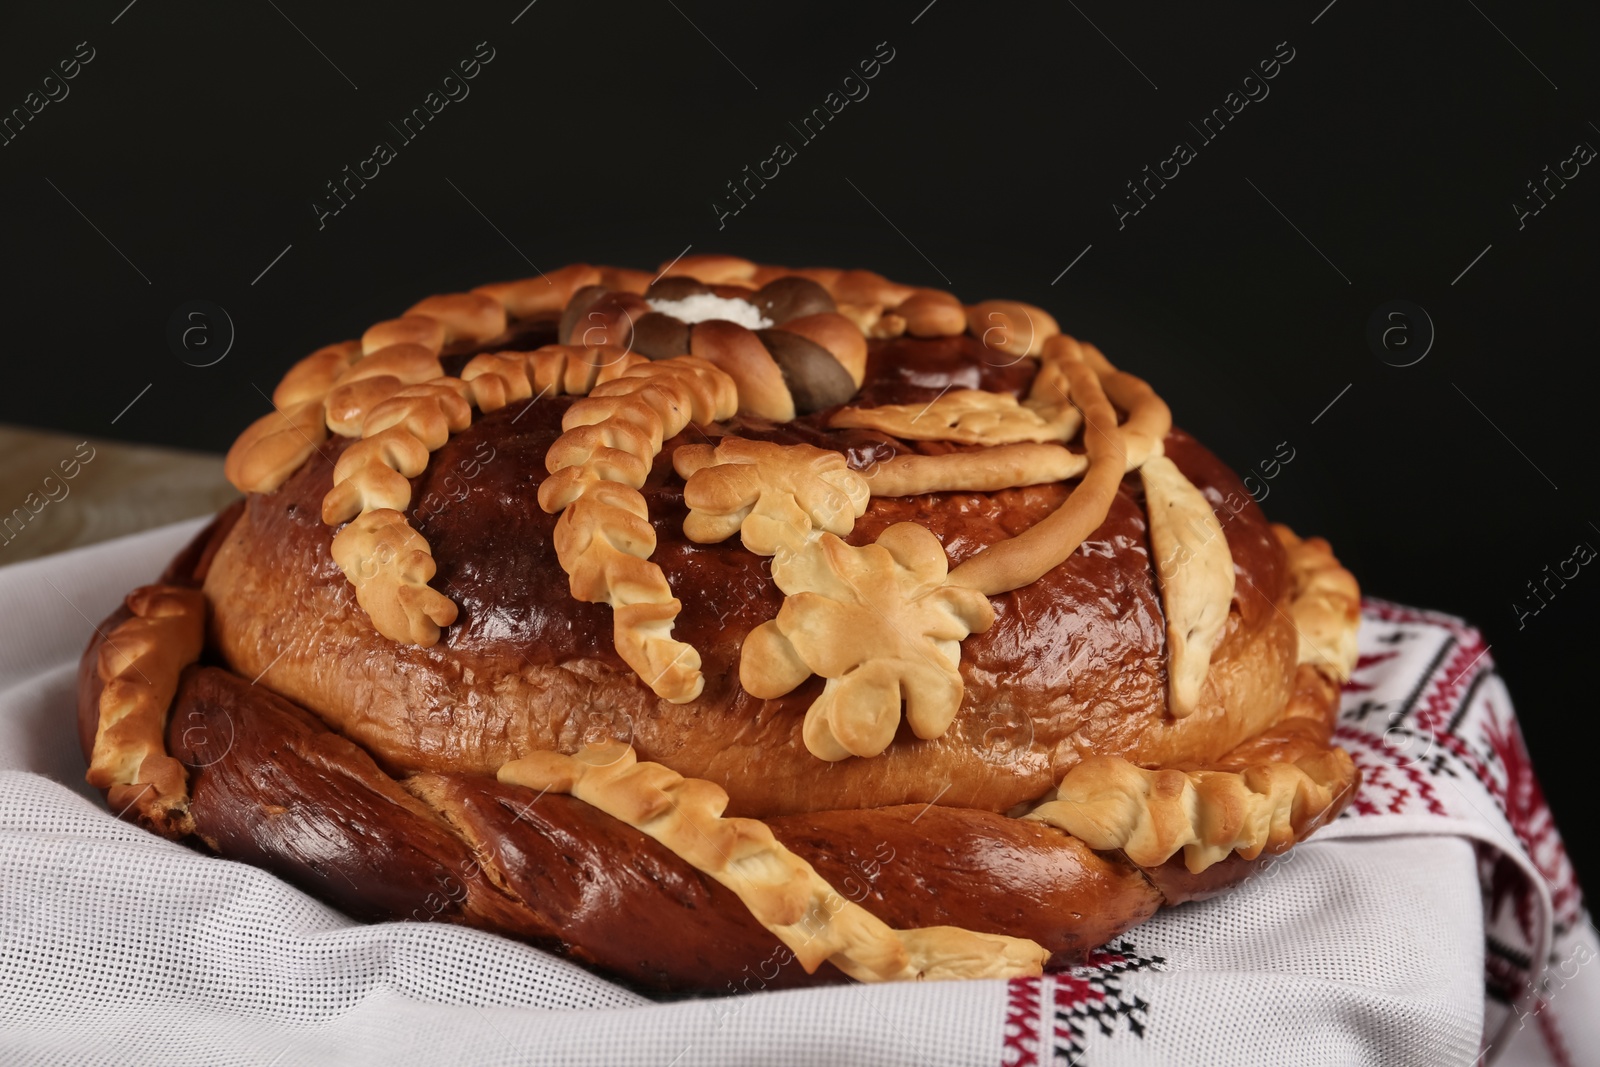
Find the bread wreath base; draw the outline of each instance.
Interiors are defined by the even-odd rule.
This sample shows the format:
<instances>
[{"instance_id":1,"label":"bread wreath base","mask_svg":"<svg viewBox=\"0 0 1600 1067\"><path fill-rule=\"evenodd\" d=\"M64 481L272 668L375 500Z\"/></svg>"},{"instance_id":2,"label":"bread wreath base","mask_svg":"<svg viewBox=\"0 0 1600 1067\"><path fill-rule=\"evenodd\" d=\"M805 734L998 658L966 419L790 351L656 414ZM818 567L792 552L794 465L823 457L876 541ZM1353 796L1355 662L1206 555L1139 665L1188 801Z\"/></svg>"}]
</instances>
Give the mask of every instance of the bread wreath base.
<instances>
[{"instance_id":1,"label":"bread wreath base","mask_svg":"<svg viewBox=\"0 0 1600 1067\"><path fill-rule=\"evenodd\" d=\"M187 768L192 833L180 838L192 846L263 868L361 921L446 921L504 934L559 953L637 989L659 992L738 993L848 981L829 963L810 974L732 893L650 837L580 800L463 774L389 775L361 748L328 728L314 715L204 657L184 671L168 716L166 749ZM1119 852L1099 852L1052 826L977 809L909 806L796 814L764 820L781 843L808 862L841 894L897 929L945 925L1035 939L1050 953L1049 968L1069 966L1164 907L1217 894L1250 877L1275 858L1230 856L1195 875L1178 856L1159 866L1140 868ZM1338 688L1315 669L1303 665L1293 700L1276 726L1218 763L1297 758L1328 745ZM237 506L223 513L172 561L162 581L198 588L216 548L240 512ZM105 634L128 615L125 608L110 617L85 652L79 679L79 735L87 759L96 733L101 682L92 667ZM1338 815L1354 791L1355 781L1297 828L1297 841ZM179 836L170 825L151 825L158 832Z\"/></svg>"}]
</instances>

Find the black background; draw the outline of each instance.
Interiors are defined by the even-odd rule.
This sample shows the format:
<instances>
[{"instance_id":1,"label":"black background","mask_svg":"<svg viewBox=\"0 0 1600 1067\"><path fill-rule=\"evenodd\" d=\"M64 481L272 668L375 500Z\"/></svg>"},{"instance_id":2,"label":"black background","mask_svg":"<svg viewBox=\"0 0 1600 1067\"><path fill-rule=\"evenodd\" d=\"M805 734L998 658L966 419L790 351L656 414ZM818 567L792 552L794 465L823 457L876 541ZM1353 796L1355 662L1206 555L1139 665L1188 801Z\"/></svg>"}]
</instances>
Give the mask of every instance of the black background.
<instances>
[{"instance_id":1,"label":"black background","mask_svg":"<svg viewBox=\"0 0 1600 1067\"><path fill-rule=\"evenodd\" d=\"M71 5L10 5L0 20L0 109L10 111L84 40L95 58L0 154L0 234L6 331L0 421L220 451L252 417L293 359L397 313L419 297L583 260L653 268L689 247L780 263L871 267L904 282L1035 302L1160 389L1183 424L1243 473L1288 442L1296 457L1267 486L1268 515L1329 539L1369 594L1464 615L1481 627L1518 703L1535 764L1587 885L1600 858L1582 812L1595 783L1587 732L1594 708L1596 567L1585 568L1533 616L1526 585L1600 537L1590 448L1593 272L1600 175L1591 164L1520 225L1512 202L1582 141L1597 146L1596 8L1467 0L1401 6L1365 0L1209 5L979 5L967 0L771 7L674 0L616 6L549 0L457 5L250 0L235 5L109 0ZM169 317L196 298L224 307L237 333L228 357L210 367L188 366L166 342ZM495 57L411 144L390 128L485 40ZM1437 338L1420 363L1421 323L1386 364L1365 339L1373 310L1398 298L1425 307ZM1190 130L1283 43L1295 56L1211 144ZM883 42L894 57L810 144L791 129ZM1112 202L1182 139L1198 157L1120 228ZM320 229L312 201L386 139L398 157ZM721 228L713 203L784 140L798 156Z\"/></svg>"}]
</instances>

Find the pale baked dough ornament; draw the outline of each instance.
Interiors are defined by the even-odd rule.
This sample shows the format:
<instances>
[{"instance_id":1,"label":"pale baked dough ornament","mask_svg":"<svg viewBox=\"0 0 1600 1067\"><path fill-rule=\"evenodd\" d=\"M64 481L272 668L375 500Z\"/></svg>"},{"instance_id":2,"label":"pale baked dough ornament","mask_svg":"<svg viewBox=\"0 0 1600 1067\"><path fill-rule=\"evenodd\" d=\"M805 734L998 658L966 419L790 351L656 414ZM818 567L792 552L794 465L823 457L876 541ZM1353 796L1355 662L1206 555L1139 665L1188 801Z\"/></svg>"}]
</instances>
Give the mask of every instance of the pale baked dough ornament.
<instances>
[{"instance_id":1,"label":"pale baked dough ornament","mask_svg":"<svg viewBox=\"0 0 1600 1067\"><path fill-rule=\"evenodd\" d=\"M803 734L808 750L828 761L880 755L894 738L904 705L906 723L919 739L941 737L955 717L963 696L959 642L970 634L988 629L995 615L987 597L975 590L948 584L948 563L943 547L931 532L913 523L898 523L886 529L872 546L854 547L827 533L792 551L780 551L771 564L775 582L787 595L777 619L761 624L745 638L740 669L740 683L754 696L769 699L784 696L814 673L828 680L806 714Z\"/></svg>"}]
</instances>

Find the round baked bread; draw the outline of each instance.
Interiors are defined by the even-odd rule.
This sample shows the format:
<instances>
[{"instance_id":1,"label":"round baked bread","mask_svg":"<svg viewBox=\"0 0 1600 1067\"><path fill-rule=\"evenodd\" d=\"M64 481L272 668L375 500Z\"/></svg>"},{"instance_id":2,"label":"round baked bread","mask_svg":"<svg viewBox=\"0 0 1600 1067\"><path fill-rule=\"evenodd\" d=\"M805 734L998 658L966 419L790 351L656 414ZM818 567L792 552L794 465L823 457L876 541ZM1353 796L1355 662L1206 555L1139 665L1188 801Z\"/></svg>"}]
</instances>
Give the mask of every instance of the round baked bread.
<instances>
[{"instance_id":1,"label":"round baked bread","mask_svg":"<svg viewBox=\"0 0 1600 1067\"><path fill-rule=\"evenodd\" d=\"M101 627L82 660L79 725L90 774L113 808L163 834L266 867L360 918L457 921L536 942L639 987L676 991L778 988L819 981L1016 976L1075 961L1158 909L1229 887L1339 813L1358 780L1348 755L1329 744L1339 685L1354 664L1359 591L1324 543L1269 524L1233 472L1179 429L1151 387L1065 334L1043 310L1007 300L971 304L862 271L793 270L704 255L649 272L585 266L427 300L295 365L227 456L227 475L246 495Z\"/></svg>"}]
</instances>

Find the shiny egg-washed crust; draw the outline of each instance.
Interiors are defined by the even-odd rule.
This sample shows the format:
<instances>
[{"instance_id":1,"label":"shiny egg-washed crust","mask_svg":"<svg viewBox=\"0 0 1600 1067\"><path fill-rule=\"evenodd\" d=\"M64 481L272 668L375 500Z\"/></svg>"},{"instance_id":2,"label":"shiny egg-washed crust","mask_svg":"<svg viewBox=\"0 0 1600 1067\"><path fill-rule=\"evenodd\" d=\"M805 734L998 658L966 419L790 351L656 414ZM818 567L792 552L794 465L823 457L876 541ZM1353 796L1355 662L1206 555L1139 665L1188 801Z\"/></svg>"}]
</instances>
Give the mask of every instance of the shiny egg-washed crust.
<instances>
[{"instance_id":1,"label":"shiny egg-washed crust","mask_svg":"<svg viewBox=\"0 0 1600 1067\"><path fill-rule=\"evenodd\" d=\"M678 857L734 892L756 920L788 947L808 974L827 962L859 981L1007 978L1040 974L1049 953L1032 940L944 926L896 931L856 903L845 899L808 863L780 843L767 825L757 820L723 817L729 796L711 782L686 778L657 763L639 763L631 747L612 742L584 748L572 756L547 751L506 764L498 773L499 781L542 792L555 791L579 798L667 846Z\"/></svg>"},{"instance_id":2,"label":"shiny egg-washed crust","mask_svg":"<svg viewBox=\"0 0 1600 1067\"><path fill-rule=\"evenodd\" d=\"M1097 350L1063 336L1049 314L1018 302L991 301L965 309L950 293L900 286L870 272L765 268L735 257L703 256L669 264L648 284L635 272L575 265L548 276L423 299L398 318L374 325L340 361L321 353L290 373L327 386L256 422L231 450L226 470L245 491L270 491L320 444L316 399L330 431L364 440L342 457L322 513L332 526L360 518L362 529L345 540L343 558L366 565L365 573L346 572L378 632L393 640L432 645L455 613L418 590L430 548L407 538L408 566L374 565L364 552L381 528L395 538L410 496L409 482L426 468L428 454L471 422L473 404L486 413L533 391L534 378L503 355L485 354L458 378L446 376L440 358L448 346L489 342L506 335L516 311L544 315L562 304L558 339L628 353L650 319L663 320L646 339L648 357L682 363L684 352L728 376L736 411L781 421L794 417L798 398L812 408L849 400L840 368L857 389L864 383L868 335L892 305L896 331L927 338L974 332L992 351L1043 361L1026 401L984 390L944 391L913 414L910 404L847 408L833 415L833 426L871 428L904 438L987 445L1068 440L1078 432L1093 404L1102 417L1092 454L1120 453L1127 469L1136 469L1171 425L1165 406L1143 382L1113 368ZM557 531L568 575L587 557L573 595L615 608L617 650L658 695L680 704L703 690L699 651L669 636L678 603L658 569L625 560L654 551L654 540L632 538L649 513L624 491L602 489L609 503L593 501ZM1108 457L1046 528L967 563L960 580L989 595L1029 583L1076 548L1081 536L1060 538L1053 553L1046 534L1093 529L1107 504ZM654 309L699 293L747 301L779 327L760 334L726 320L677 325ZM654 459L654 451L617 449L609 438L627 432L628 419L614 419L589 469ZM1173 688L1175 709L1186 711L1206 668L1206 641L1187 645L1186 684ZM1041 470L1017 472L1017 485L1037 484L1062 464L1043 461ZM1189 578L1179 572L1163 585L1178 595ZM1129 413L1120 431L1108 395ZM601 431L581 425L572 431L581 442Z\"/></svg>"},{"instance_id":3,"label":"shiny egg-washed crust","mask_svg":"<svg viewBox=\"0 0 1600 1067\"><path fill-rule=\"evenodd\" d=\"M972 809L922 805L821 811L763 819L775 846L809 867L833 891L794 947L783 942L730 889L642 830L582 800L463 773L393 775L311 713L231 671L201 664L182 669L176 655L163 671L176 689L163 740L190 780L183 821L150 817L135 805L120 812L164 834L267 869L362 920L446 921L499 932L564 954L641 989L719 993L750 992L838 982L847 976L832 963L817 963L808 934L827 930L827 916L860 906L865 929L907 931L956 926L962 943L983 943L977 934L1038 943L1052 968L1070 965L1163 907L1223 892L1270 862L1279 844L1270 842L1253 860L1233 854L1195 874L1179 859L1142 866L1121 850L1101 851L1045 822ZM1279 721L1205 768L1224 775L1266 765L1300 766L1326 753L1337 705L1337 685L1322 671L1306 663ZM94 753L105 685L95 665L131 610L126 606L96 629L79 674L78 732L86 759ZM162 577L164 588L194 594L203 583L243 504L232 507L180 554ZM1318 812L1298 811L1289 823L1300 839L1339 814L1349 790ZM945 966L967 967L968 955L939 953Z\"/></svg>"},{"instance_id":4,"label":"shiny egg-washed crust","mask_svg":"<svg viewBox=\"0 0 1600 1067\"><path fill-rule=\"evenodd\" d=\"M483 774L534 749L593 739L601 731L636 730L648 759L669 758L676 770L725 783L743 810L774 814L814 806L821 779L793 755L803 731L786 737L789 706L814 703L830 678L798 685L791 697L752 703L730 682L738 675L719 648L718 684L680 725L672 713L613 675L614 664L582 652L560 665L517 654L512 661L449 648L421 657L376 643L319 578L305 582L299 571L319 572L314 560L266 562L279 551L256 538L288 533L257 534L257 521L241 525L225 551L210 596L223 607L215 625L217 640L236 669L254 676L270 668L273 686L316 709L394 766L418 769L471 769ZM983 694L966 709L972 732L922 747L891 744L883 753L883 769L835 768L826 778L839 803L868 806L928 801L947 780L949 803L1006 808L1038 798L1084 753L1103 747L1148 766L1213 758L1270 722L1289 692L1294 636L1286 610L1251 608L1253 600L1272 605L1281 595L1277 573L1245 568L1253 577L1215 650L1194 714L1169 726L1160 721L1171 711L1153 692L1136 698L1096 698L1089 689L1060 691L1035 725L1017 736L1023 751L998 772L973 739L996 733L988 718L1019 715L1012 689L993 665L971 674L963 652L962 688ZM1164 406L1135 378L1095 370L1107 366L1092 348L1055 333L1045 340L1031 385L1025 377L1016 389L1036 394L1049 388L1071 396L1087 415L1086 454L1046 451L1058 461L1084 465L1083 477L1058 505L1039 506L1055 483L1044 483L1040 490L1004 489L1024 509L985 526L983 537L952 543L948 585L994 596L1026 586L1070 558L1107 514L1108 501L1129 499L1121 484L1135 438L1152 436L1169 418ZM358 599L380 604L395 622L384 624L412 647L433 638L455 604L427 578L435 562L425 538L412 542L390 508L382 524L355 523L339 533L354 544L340 554L358 574ZM590 388L617 367L655 366L630 353L597 359L603 349L545 347L524 357L535 386L559 363L563 376L602 363L591 379L562 380L565 388ZM647 625L623 630L662 641L667 681L683 680L675 695L691 693L704 679L684 669L680 680L668 676L691 661L666 628L680 613L670 587L651 583ZM885 457L891 471L904 463L943 469L941 488L960 489L955 476L1015 445L981 451ZM343 674L316 670L317 653L301 632L284 631L272 611L325 617L317 636L352 668ZM520 492L560 509L570 480L532 478ZM813 649L815 663L853 656L849 634L822 635L835 647ZM612 448L589 458L626 464L634 480L643 470L636 457ZM1128 685L1164 675L1160 663L1123 673ZM914 498L873 496L869 511L910 506ZM606 568L591 567L597 603L611 587ZM527 460L547 466L566 448L554 442ZM727 611L726 589L696 589L697 596L720 602L719 617ZM1131 404L1123 423L1102 382ZM644 546L660 530L641 521L634 529ZM916 504L903 518L937 517L939 510ZM560 535L568 563L582 542ZM986 492L993 484L991 467L970 488ZM693 475L700 480L722 478L718 463ZM693 455L695 432L673 447ZM528 410L551 410L544 404L518 406L512 424ZM869 518L868 542L888 525ZM643 656L645 681L662 673ZM568 704L591 710L573 715L555 710ZM339 461L337 455L311 459L309 467ZM1019 484L1037 481L1029 472L1017 471ZM881 729L885 721L874 711L866 717ZM772 774L754 770L775 758ZM755 717L755 731L742 726L742 717ZM637 512L617 507L629 519L644 520ZM857 669L878 661L869 656L855 663ZM611 482L621 491L638 492L623 482ZM981 365L995 365L992 349ZM508 360L514 351L490 353ZM440 509L423 507L425 519ZM999 639L1014 647L1016 635Z\"/></svg>"},{"instance_id":5,"label":"shiny egg-washed crust","mask_svg":"<svg viewBox=\"0 0 1600 1067\"><path fill-rule=\"evenodd\" d=\"M326 543L371 628L422 657L385 685L376 651L339 598L263 667L349 741L287 701L215 668L162 664L185 717L246 717L299 738L310 775L240 758L213 766L190 731L165 738L194 778L186 823L133 809L147 823L307 879L290 844L258 833L291 790L310 796L335 767L411 817L399 853L422 839L469 852L473 888L423 898L430 912L556 945L631 980L692 989L750 953L622 965L597 924L570 941L544 895L517 887L534 868L506 861L483 781L498 769L542 767L529 781L594 801L564 814L599 811L665 848L656 870L735 890L753 864L770 882L719 904L740 914L806 972L866 978L1031 973L1046 953L1059 962L1168 903L1221 888L1337 813L1355 783L1349 759L1327 746L1337 678L1353 647L1355 585L1320 542L1230 528L1209 507L1192 463L1164 458L1185 441L1154 391L1030 306L997 300L966 308L948 294L897 285L869 272L770 268L716 256L668 265L660 274L591 267L424 300L350 344L323 349L293 369L274 397L276 411L241 436L228 465L258 495L328 469L321 518L341 528ZM575 602L609 605L615 651L637 679L594 657L523 664L514 677L438 644L458 607L432 584L438 565L406 514L438 451L508 405L587 393L563 404L536 483ZM1010 705L968 709L964 639L989 631L1001 598L1106 547L1149 554L1167 624L1164 697L1122 723L1114 701L1100 701L1076 729L1026 710L1010 766L963 767L977 752L959 720ZM1067 896L1031 921L970 914L928 922L928 884L919 861L911 894L873 891L860 903L826 855L841 842L858 864L864 840L917 839L891 815L924 798L913 824L936 802L949 837L1011 841L1029 861L1057 865ZM655 556L663 476L682 456L684 531L713 546L739 532L746 551L769 555L783 606L748 632L739 660L746 724L728 745L730 684L719 647L717 691L706 692L699 647L670 635L682 607ZM215 535L203 551L215 646L241 674L266 650L247 619L283 594L252 576L250 519ZM869 337L932 345L964 335L982 343L981 387L902 402L869 374ZM935 532L943 504L907 493L1008 494L1002 536L951 542ZM620 722L657 790L648 797L607 775L570 774L572 749L617 735ZM698 293L750 302L777 327L755 331L721 322L682 324L652 309ZM375 827L344 796L297 809L316 840L372 839ZM848 459L782 436L799 411L821 411L805 431L889 443ZM404 900L418 872L392 855L350 900ZM801 899L841 909L797 944L774 903ZM447 684L451 736L444 754L404 709L429 716L431 681ZM758 845L735 871L690 838L726 835ZM1132 471L1147 518L1147 548L1113 531L1125 527ZM528 351L517 342L540 320L571 344ZM792 757L799 737L813 760L841 761L824 782ZM317 688L368 690L355 718ZM196 803L206 782L225 788L220 811ZM329 651L355 675L312 675ZM662 733L674 704L690 704L684 730ZM790 733L790 695L809 704L797 736ZM783 822L818 849L817 859L786 843ZM656 876L637 904L648 911L668 883ZM522 708L527 726L493 721L504 707ZM917 499L918 521L882 520ZM659 699L654 712L634 694L641 679ZM942 767L948 775L936 796L921 795ZM99 763L135 764L105 745ZM102 681L88 678L99 723ZM972 676L991 695L1003 676ZM588 822L592 835L617 834L609 822ZM716 801L669 810L674 797ZM351 740L380 756L391 780Z\"/></svg>"}]
</instances>

